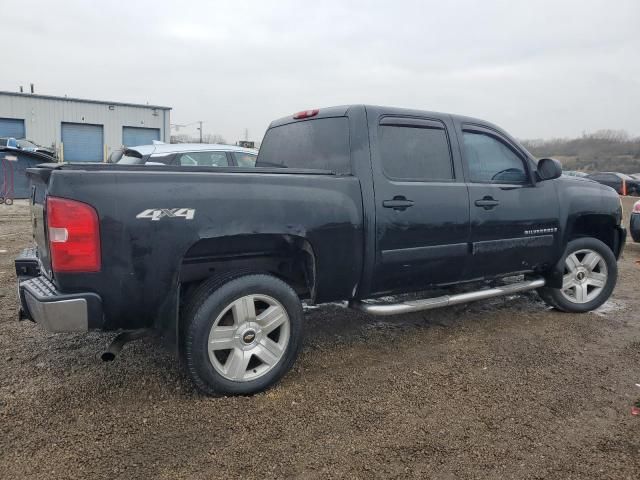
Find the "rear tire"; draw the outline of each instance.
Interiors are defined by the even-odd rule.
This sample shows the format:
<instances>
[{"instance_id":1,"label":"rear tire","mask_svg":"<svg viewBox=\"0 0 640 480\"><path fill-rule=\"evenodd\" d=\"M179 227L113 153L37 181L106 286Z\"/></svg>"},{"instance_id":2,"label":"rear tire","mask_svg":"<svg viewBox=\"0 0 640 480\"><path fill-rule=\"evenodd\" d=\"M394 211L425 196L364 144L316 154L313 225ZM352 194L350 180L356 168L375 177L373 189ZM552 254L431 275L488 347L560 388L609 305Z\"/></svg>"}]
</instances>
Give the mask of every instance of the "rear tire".
<instances>
[{"instance_id":1,"label":"rear tire","mask_svg":"<svg viewBox=\"0 0 640 480\"><path fill-rule=\"evenodd\" d=\"M598 239L589 237L582 237L569 242L565 252L557 267L563 271L563 288L544 287L538 290L540 297L549 305L561 311L577 313L587 312L598 308L609 298L615 287L617 279L617 264L615 256L609 247Z\"/></svg>"},{"instance_id":2,"label":"rear tire","mask_svg":"<svg viewBox=\"0 0 640 480\"><path fill-rule=\"evenodd\" d=\"M303 310L301 302L293 289L278 278L264 274L253 274L230 278L213 278L206 281L191 294L183 314L185 325L184 347L185 361L189 373L198 390L208 395L249 395L265 390L277 382L289 371L297 357L302 341Z\"/></svg>"}]
</instances>

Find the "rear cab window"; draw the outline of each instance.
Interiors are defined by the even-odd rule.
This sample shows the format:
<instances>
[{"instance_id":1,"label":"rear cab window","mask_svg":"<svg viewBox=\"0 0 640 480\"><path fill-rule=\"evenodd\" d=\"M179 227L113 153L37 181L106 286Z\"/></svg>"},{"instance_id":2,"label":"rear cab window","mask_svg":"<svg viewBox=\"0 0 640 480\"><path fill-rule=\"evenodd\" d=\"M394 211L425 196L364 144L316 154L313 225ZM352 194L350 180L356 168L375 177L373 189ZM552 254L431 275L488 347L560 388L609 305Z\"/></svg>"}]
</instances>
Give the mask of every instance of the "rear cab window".
<instances>
[{"instance_id":1,"label":"rear cab window","mask_svg":"<svg viewBox=\"0 0 640 480\"><path fill-rule=\"evenodd\" d=\"M294 122L270 128L264 137L255 167L278 167L283 168L328 170L338 174L347 174L351 173L350 162L349 129L347 117L330 117Z\"/></svg>"}]
</instances>

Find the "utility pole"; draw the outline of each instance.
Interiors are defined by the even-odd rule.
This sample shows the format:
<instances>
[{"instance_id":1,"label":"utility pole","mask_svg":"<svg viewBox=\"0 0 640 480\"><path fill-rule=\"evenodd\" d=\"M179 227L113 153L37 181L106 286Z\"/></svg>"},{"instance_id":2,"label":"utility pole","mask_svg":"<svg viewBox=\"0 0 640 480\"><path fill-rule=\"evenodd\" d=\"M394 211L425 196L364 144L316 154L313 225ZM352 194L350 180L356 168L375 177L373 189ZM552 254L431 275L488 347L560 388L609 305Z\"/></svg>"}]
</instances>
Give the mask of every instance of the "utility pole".
<instances>
[{"instance_id":1,"label":"utility pole","mask_svg":"<svg viewBox=\"0 0 640 480\"><path fill-rule=\"evenodd\" d=\"M199 127L200 134L199 137L199 143L202 143L203 141L203 134L202 127L203 121L200 121L198 122L200 126Z\"/></svg>"}]
</instances>

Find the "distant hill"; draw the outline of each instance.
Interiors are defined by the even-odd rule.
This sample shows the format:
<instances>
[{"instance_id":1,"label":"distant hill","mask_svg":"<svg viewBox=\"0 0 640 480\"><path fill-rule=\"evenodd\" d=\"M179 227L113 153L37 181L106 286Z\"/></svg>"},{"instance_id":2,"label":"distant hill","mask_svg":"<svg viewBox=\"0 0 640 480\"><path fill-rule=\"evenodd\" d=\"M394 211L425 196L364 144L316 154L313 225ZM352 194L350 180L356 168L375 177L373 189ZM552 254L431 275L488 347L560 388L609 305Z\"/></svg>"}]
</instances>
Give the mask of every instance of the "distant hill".
<instances>
[{"instance_id":1,"label":"distant hill","mask_svg":"<svg viewBox=\"0 0 640 480\"><path fill-rule=\"evenodd\" d=\"M601 130L575 139L523 140L522 144L534 155L538 157L552 157L561 161L565 170L576 170L588 172L599 171L612 171L624 173L640 173L640 138L631 138L626 132L617 130Z\"/></svg>"}]
</instances>

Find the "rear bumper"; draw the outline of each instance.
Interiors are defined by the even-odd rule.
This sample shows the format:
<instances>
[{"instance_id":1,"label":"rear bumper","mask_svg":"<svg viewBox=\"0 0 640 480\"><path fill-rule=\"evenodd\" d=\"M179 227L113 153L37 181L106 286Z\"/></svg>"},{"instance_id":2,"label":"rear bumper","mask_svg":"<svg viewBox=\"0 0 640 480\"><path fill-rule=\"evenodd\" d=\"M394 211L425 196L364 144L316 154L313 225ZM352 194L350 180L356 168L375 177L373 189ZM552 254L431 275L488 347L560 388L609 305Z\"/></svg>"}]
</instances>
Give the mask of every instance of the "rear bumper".
<instances>
[{"instance_id":1,"label":"rear bumper","mask_svg":"<svg viewBox=\"0 0 640 480\"><path fill-rule=\"evenodd\" d=\"M39 275L33 277L24 274L24 267L27 263L29 253L26 249L16 261L16 268L19 280L20 318L34 321L50 332L84 332L102 325L102 302L100 296L94 293L81 293L65 294L57 291L53 283L43 276ZM33 274L33 269L28 273Z\"/></svg>"}]
</instances>

